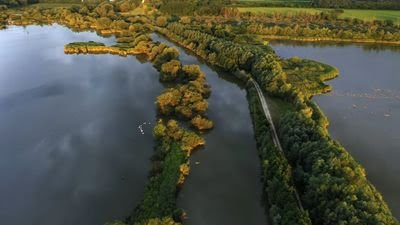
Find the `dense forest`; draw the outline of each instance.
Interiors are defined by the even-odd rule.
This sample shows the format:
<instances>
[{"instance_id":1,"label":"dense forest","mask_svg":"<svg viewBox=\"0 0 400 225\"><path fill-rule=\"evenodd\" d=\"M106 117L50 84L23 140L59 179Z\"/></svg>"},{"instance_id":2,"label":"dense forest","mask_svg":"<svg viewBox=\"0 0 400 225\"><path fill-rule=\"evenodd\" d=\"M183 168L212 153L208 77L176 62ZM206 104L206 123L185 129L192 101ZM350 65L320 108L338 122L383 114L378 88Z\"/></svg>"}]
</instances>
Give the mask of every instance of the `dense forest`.
<instances>
[{"instance_id":1,"label":"dense forest","mask_svg":"<svg viewBox=\"0 0 400 225\"><path fill-rule=\"evenodd\" d=\"M207 14L218 15L223 8L230 4L230 0L160 0L162 1L159 8L161 12L167 13L173 15L186 15L203 14Z\"/></svg>"},{"instance_id":2,"label":"dense forest","mask_svg":"<svg viewBox=\"0 0 400 225\"><path fill-rule=\"evenodd\" d=\"M371 224L380 224L393 225L398 223L391 214L386 204L382 201L382 197L370 183L366 178L365 171L349 154L341 145L328 137L312 119L306 117L300 113L289 113L282 118L280 125L280 135L283 145L291 165L294 166L294 175L297 187L301 195L302 202L309 211L312 221L316 224Z\"/></svg>"},{"instance_id":3,"label":"dense forest","mask_svg":"<svg viewBox=\"0 0 400 225\"><path fill-rule=\"evenodd\" d=\"M36 3L35 1L31 0L0 0L0 5L4 5L9 7L13 7L26 5L29 4Z\"/></svg>"},{"instance_id":4,"label":"dense forest","mask_svg":"<svg viewBox=\"0 0 400 225\"><path fill-rule=\"evenodd\" d=\"M39 3L80 3L83 1L79 0L0 0L0 5L5 5L9 7L26 6L24 5ZM89 0L92 2L99 2L96 0Z\"/></svg>"}]
</instances>

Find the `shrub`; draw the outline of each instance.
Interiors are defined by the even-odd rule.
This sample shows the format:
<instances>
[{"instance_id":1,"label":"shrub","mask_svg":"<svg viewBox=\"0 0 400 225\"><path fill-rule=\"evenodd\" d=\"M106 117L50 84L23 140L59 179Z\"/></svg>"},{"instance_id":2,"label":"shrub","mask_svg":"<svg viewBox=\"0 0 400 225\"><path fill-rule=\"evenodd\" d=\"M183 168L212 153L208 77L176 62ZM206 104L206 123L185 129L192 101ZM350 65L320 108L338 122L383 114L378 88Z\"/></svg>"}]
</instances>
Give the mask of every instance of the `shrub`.
<instances>
[{"instance_id":1,"label":"shrub","mask_svg":"<svg viewBox=\"0 0 400 225\"><path fill-rule=\"evenodd\" d=\"M106 2L104 2L100 4L93 10L98 14L99 17L111 17L115 15L114 8L114 6L113 5Z\"/></svg>"},{"instance_id":2,"label":"shrub","mask_svg":"<svg viewBox=\"0 0 400 225\"><path fill-rule=\"evenodd\" d=\"M157 56L154 61L154 65L159 71L161 68L162 64L163 64L170 61L175 59L176 61L179 57L179 51L175 48L168 47L163 49L162 53Z\"/></svg>"},{"instance_id":3,"label":"shrub","mask_svg":"<svg viewBox=\"0 0 400 225\"><path fill-rule=\"evenodd\" d=\"M180 22L184 24L190 24L191 22L191 18L188 16L183 16L180 18Z\"/></svg>"},{"instance_id":4,"label":"shrub","mask_svg":"<svg viewBox=\"0 0 400 225\"><path fill-rule=\"evenodd\" d=\"M111 19L110 19L107 17L102 17L98 19L97 19L96 23L96 27L99 29L105 29L109 28L112 22Z\"/></svg>"},{"instance_id":5,"label":"shrub","mask_svg":"<svg viewBox=\"0 0 400 225\"><path fill-rule=\"evenodd\" d=\"M166 136L166 129L167 129L165 125L163 123L159 122L158 122L156 126L154 127L153 132L153 136L157 139L159 140Z\"/></svg>"},{"instance_id":6,"label":"shrub","mask_svg":"<svg viewBox=\"0 0 400 225\"><path fill-rule=\"evenodd\" d=\"M198 115L192 119L191 122L191 123L196 129L201 130L207 130L213 128L213 122L208 119L203 117L199 115Z\"/></svg>"},{"instance_id":7,"label":"shrub","mask_svg":"<svg viewBox=\"0 0 400 225\"><path fill-rule=\"evenodd\" d=\"M181 70L181 63L177 60L172 60L163 64L162 63L161 69L160 80L165 82L166 81L174 81L178 78L180 70Z\"/></svg>"},{"instance_id":8,"label":"shrub","mask_svg":"<svg viewBox=\"0 0 400 225\"><path fill-rule=\"evenodd\" d=\"M158 16L160 17L157 17L156 21L156 25L161 27L165 27L168 23L168 21L167 17L163 16Z\"/></svg>"}]
</instances>

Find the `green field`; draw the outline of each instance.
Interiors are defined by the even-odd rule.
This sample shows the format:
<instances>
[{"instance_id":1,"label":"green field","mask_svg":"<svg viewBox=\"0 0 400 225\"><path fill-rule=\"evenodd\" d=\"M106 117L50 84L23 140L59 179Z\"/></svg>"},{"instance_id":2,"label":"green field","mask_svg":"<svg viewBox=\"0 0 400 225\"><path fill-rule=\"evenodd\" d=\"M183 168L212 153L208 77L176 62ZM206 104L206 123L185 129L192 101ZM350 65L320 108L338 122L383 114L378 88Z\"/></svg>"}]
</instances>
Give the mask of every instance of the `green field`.
<instances>
[{"instance_id":1,"label":"green field","mask_svg":"<svg viewBox=\"0 0 400 225\"><path fill-rule=\"evenodd\" d=\"M366 20L391 20L396 23L400 23L400 10L362 10L350 9L346 9L343 14L340 15L340 17L344 18L348 17L352 18L356 18Z\"/></svg>"},{"instance_id":2,"label":"green field","mask_svg":"<svg viewBox=\"0 0 400 225\"><path fill-rule=\"evenodd\" d=\"M374 20L391 20L396 23L400 25L400 10L372 10L350 9L345 9L344 12L340 16L340 18L356 18L369 21ZM297 8L275 7L241 7L238 9L242 12L253 12L268 13L272 13L277 12L287 14L294 14L302 12L311 13L313 14L322 12L323 11L332 10L330 9L306 8Z\"/></svg>"}]
</instances>

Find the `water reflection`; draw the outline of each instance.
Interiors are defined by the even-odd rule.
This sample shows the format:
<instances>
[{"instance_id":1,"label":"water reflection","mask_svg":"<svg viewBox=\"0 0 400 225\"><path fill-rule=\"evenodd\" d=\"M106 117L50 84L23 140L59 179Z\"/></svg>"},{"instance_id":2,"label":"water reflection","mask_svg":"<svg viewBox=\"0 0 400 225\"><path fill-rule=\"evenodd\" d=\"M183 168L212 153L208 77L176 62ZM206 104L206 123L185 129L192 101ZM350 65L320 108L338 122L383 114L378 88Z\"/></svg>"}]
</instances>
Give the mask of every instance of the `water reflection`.
<instances>
[{"instance_id":1,"label":"water reflection","mask_svg":"<svg viewBox=\"0 0 400 225\"><path fill-rule=\"evenodd\" d=\"M122 58L110 55L64 55L63 50L64 44L74 41L86 41L91 40L112 43L114 39L104 39L91 32L74 33L60 26L30 26L26 28L14 27L0 32L0 66L1 70L0 79L0 199L0 224L31 224L35 225L60 224L102 224L114 219L121 219L128 215L140 199L147 177L150 164L149 159L153 152L153 139L151 135L152 126L143 126L144 135L136 127L146 121L153 122L156 116L154 104L154 100L163 88L158 81L158 72L148 63L142 64L133 57Z\"/></svg>"},{"instance_id":2,"label":"water reflection","mask_svg":"<svg viewBox=\"0 0 400 225\"><path fill-rule=\"evenodd\" d=\"M400 97L400 77L398 71L400 71L400 60L399 47L395 50L386 47L378 48L372 51L364 45L328 45L320 46L312 44L305 45L277 43L272 45L279 55L286 57L298 56L323 62L337 67L340 71L340 75L337 79L327 82L333 86L333 92L326 95L318 96L314 98L328 117L331 124L329 129L333 137L341 142L346 148L366 169L368 177L381 193L396 217L400 219L400 180L398 175L400 171L400 165L397 161L400 157Z\"/></svg>"},{"instance_id":3,"label":"water reflection","mask_svg":"<svg viewBox=\"0 0 400 225\"><path fill-rule=\"evenodd\" d=\"M262 186L260 180L260 169L249 110L245 90L240 88L235 79L222 73L218 73L192 55L179 48L181 61L185 64L200 64L202 71L207 75L207 80L211 85L212 92L209 101L209 108L208 115L214 122L214 129L206 135L206 143L205 148L198 151L191 158L191 172L180 195L178 204L187 211L189 219L184 223L188 225L197 224L218 225L222 224L239 225L254 225L267 224L264 208L261 203L262 193L261 195ZM155 34L151 38L159 41L166 42L172 47L174 44Z\"/></svg>"}]
</instances>

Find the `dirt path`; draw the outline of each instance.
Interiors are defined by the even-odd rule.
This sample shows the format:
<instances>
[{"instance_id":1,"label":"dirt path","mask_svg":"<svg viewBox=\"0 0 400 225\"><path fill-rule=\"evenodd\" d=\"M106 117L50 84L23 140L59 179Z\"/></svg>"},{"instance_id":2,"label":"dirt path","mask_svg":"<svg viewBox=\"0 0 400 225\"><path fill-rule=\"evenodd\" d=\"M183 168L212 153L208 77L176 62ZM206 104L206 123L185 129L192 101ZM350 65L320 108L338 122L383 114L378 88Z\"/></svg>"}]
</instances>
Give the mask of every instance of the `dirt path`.
<instances>
[{"instance_id":1,"label":"dirt path","mask_svg":"<svg viewBox=\"0 0 400 225\"><path fill-rule=\"evenodd\" d=\"M272 138L275 145L282 153L285 156L284 152L282 148L277 134L276 129L273 122L271 114L269 110L268 105L262 90L261 89L257 82L252 79L249 80L254 84L254 85L257 91L263 110L265 115L267 119L270 124L271 129L272 133ZM298 205L301 209L301 210L305 210L304 209L300 200L300 198L297 192L297 190L295 190L295 193Z\"/></svg>"}]
</instances>

